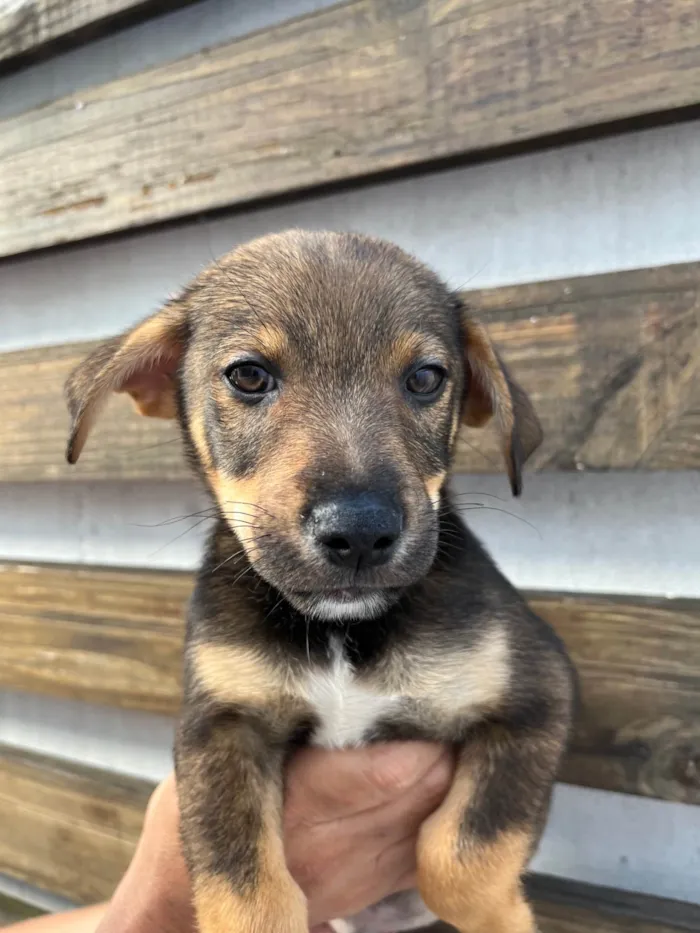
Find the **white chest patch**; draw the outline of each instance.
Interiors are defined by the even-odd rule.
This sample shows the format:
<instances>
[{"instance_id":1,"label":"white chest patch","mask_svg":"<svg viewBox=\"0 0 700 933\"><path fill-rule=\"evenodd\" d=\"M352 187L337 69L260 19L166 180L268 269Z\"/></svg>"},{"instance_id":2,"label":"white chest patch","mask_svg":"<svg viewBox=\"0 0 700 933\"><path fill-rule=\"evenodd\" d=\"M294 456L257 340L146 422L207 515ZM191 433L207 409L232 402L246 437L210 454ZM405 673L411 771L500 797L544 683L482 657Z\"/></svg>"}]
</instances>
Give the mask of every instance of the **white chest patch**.
<instances>
[{"instance_id":1,"label":"white chest patch","mask_svg":"<svg viewBox=\"0 0 700 933\"><path fill-rule=\"evenodd\" d=\"M344 655L342 645L339 640L332 647L332 662L330 667L311 671L307 676L304 688L305 697L321 722L311 740L314 745L331 748L359 745L367 732L379 719L397 707L403 701L400 696L379 694L358 683L353 668Z\"/></svg>"}]
</instances>

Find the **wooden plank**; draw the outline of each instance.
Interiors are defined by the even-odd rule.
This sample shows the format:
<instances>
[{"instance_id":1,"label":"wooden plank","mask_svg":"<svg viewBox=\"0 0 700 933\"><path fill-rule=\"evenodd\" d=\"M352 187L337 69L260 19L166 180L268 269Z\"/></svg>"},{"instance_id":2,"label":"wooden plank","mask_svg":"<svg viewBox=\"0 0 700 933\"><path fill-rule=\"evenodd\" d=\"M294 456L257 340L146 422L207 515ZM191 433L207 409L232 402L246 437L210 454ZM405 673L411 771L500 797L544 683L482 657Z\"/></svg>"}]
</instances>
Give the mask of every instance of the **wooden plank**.
<instances>
[{"instance_id":1,"label":"wooden plank","mask_svg":"<svg viewBox=\"0 0 700 933\"><path fill-rule=\"evenodd\" d=\"M178 710L181 694L181 661L185 604L191 592L191 575L176 573L0 564L0 683L7 687L120 707L172 714Z\"/></svg>"},{"instance_id":2,"label":"wooden plank","mask_svg":"<svg viewBox=\"0 0 700 933\"><path fill-rule=\"evenodd\" d=\"M700 803L700 602L696 600L669 600L649 598L554 594L528 594L534 610L550 622L565 641L579 673L581 684L581 706L571 750L564 767L561 779L570 783L690 803Z\"/></svg>"},{"instance_id":3,"label":"wooden plank","mask_svg":"<svg viewBox=\"0 0 700 933\"><path fill-rule=\"evenodd\" d=\"M154 419L144 419L137 416L126 396L115 396L108 404L96 427L76 469L65 463L65 448L69 422L63 394L63 384L70 371L93 347L95 343L81 343L9 353L0 357L0 395L6 415L0 423L0 481L64 480L73 481L104 479L121 480L167 480L189 478L190 472L184 460L178 434L173 423Z\"/></svg>"},{"instance_id":4,"label":"wooden plank","mask_svg":"<svg viewBox=\"0 0 700 933\"><path fill-rule=\"evenodd\" d=\"M145 809L152 787L146 782L106 773L0 745L0 872L78 903L92 903L109 897L127 867L140 832Z\"/></svg>"},{"instance_id":5,"label":"wooden plank","mask_svg":"<svg viewBox=\"0 0 700 933\"><path fill-rule=\"evenodd\" d=\"M82 905L109 898L132 856L141 828L146 804L152 790L151 784L0 745L0 821L4 829L0 837L0 871ZM531 876L528 880L529 893L533 899L542 933L668 933L673 930L700 931L700 907L692 905L543 876ZM439 924L435 932L452 929Z\"/></svg>"},{"instance_id":6,"label":"wooden plank","mask_svg":"<svg viewBox=\"0 0 700 933\"><path fill-rule=\"evenodd\" d=\"M534 469L694 469L700 467L700 264L693 263L470 292L464 298L486 324L512 370L530 394L544 425L545 441L531 461ZM491 463L499 462L494 438L478 446ZM466 469L478 470L479 456L474 451L460 461Z\"/></svg>"},{"instance_id":7,"label":"wooden plank","mask_svg":"<svg viewBox=\"0 0 700 933\"><path fill-rule=\"evenodd\" d=\"M545 427L545 442L532 459L533 469L695 469L700 467L700 263L464 293L465 299L485 322L516 377L531 395ZM0 356L0 399L4 416L0 425L0 481L181 479L189 475L173 424L135 416L127 397L115 397L99 422L77 466L69 468L63 457L69 422L61 389L68 372L94 346L90 342L14 352ZM465 431L457 456L456 471L485 473L501 470L498 439L492 431Z\"/></svg>"},{"instance_id":8,"label":"wooden plank","mask_svg":"<svg viewBox=\"0 0 700 933\"><path fill-rule=\"evenodd\" d=\"M569 783L691 803L700 801L700 601L537 593L528 594L533 608L552 623L567 644L581 677L582 704L573 744L561 777ZM183 632L183 608L192 586L190 574L49 566L0 564L0 686L128 708L174 714L180 703L180 657Z\"/></svg>"},{"instance_id":9,"label":"wooden plank","mask_svg":"<svg viewBox=\"0 0 700 933\"><path fill-rule=\"evenodd\" d=\"M547 876L531 876L528 880L528 889L534 903L541 933L669 933L674 930L700 931L700 906Z\"/></svg>"},{"instance_id":10,"label":"wooden plank","mask_svg":"<svg viewBox=\"0 0 700 933\"><path fill-rule=\"evenodd\" d=\"M133 23L141 18L182 5L186 0L76 0L12 0L0 4L0 74L57 51L62 51L124 25Z\"/></svg>"},{"instance_id":11,"label":"wooden plank","mask_svg":"<svg viewBox=\"0 0 700 933\"><path fill-rule=\"evenodd\" d=\"M589 0L583 9L579 0L353 0L177 61L70 96L0 123L0 255L7 255L310 187L400 168L439 158L473 153L697 104L700 94L700 0Z\"/></svg>"}]
</instances>

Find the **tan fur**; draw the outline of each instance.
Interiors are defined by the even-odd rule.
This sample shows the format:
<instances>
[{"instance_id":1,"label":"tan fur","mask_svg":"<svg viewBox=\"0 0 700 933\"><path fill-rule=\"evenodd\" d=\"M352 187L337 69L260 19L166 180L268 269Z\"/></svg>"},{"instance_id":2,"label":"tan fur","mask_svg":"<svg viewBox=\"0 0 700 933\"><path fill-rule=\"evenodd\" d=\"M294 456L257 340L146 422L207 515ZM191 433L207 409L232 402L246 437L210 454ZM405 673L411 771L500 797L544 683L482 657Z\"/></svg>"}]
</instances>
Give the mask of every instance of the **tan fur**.
<instances>
[{"instance_id":1,"label":"tan fur","mask_svg":"<svg viewBox=\"0 0 700 933\"><path fill-rule=\"evenodd\" d=\"M293 684L291 672L275 666L262 653L237 645L226 646L204 643L193 646L192 651L194 671L199 684L213 698L222 703L243 704L263 707L273 703L277 704L290 694Z\"/></svg>"},{"instance_id":2,"label":"tan fur","mask_svg":"<svg viewBox=\"0 0 700 933\"><path fill-rule=\"evenodd\" d=\"M424 480L426 491L435 509L439 506L441 490L447 477L447 471L440 471L440 472Z\"/></svg>"},{"instance_id":3,"label":"tan fur","mask_svg":"<svg viewBox=\"0 0 700 933\"><path fill-rule=\"evenodd\" d=\"M255 562L259 555L259 545L271 526L278 534L284 531L291 535L299 535L298 517L304 502L305 490L298 484L298 478L308 461L312 440L304 437L289 437L280 456L257 471L253 476L235 479L221 475L212 467L208 474L212 488L229 525L236 534L250 559Z\"/></svg>"},{"instance_id":4,"label":"tan fur","mask_svg":"<svg viewBox=\"0 0 700 933\"><path fill-rule=\"evenodd\" d=\"M70 462L76 463L96 419L112 392L126 392L130 394L139 412L147 416L170 419L177 416L175 384L172 374L182 350L180 328L186 313L184 306L173 302L123 336L111 339L98 347L85 361L72 372L66 384L66 394L72 417L72 422L67 455Z\"/></svg>"},{"instance_id":5,"label":"tan fur","mask_svg":"<svg viewBox=\"0 0 700 933\"><path fill-rule=\"evenodd\" d=\"M177 417L177 408L175 382L169 377L164 375L159 381L159 385L143 389L137 386L131 389L123 390L129 393L139 414L143 416L164 419L173 419Z\"/></svg>"},{"instance_id":6,"label":"tan fur","mask_svg":"<svg viewBox=\"0 0 700 933\"><path fill-rule=\"evenodd\" d=\"M278 362L282 359L288 347L287 337L282 329L269 324L266 324L254 333L251 342L253 346L257 345L258 351L266 358L271 361Z\"/></svg>"},{"instance_id":7,"label":"tan fur","mask_svg":"<svg viewBox=\"0 0 700 933\"><path fill-rule=\"evenodd\" d=\"M175 380L169 373L157 371L162 360L172 360L171 366L183 350L173 329L177 321L168 309L148 319L126 336L119 352L115 358L115 363L121 362L121 366L116 366L111 388L118 392L126 392L130 394L139 413L144 416L168 419L177 418L176 387ZM144 376L139 373L139 369L144 369Z\"/></svg>"},{"instance_id":8,"label":"tan fur","mask_svg":"<svg viewBox=\"0 0 700 933\"><path fill-rule=\"evenodd\" d=\"M426 357L435 356L440 357L444 351L442 345L424 333L417 331L404 331L394 342L388 364L391 369L401 374L415 359L421 356Z\"/></svg>"},{"instance_id":9,"label":"tan fur","mask_svg":"<svg viewBox=\"0 0 700 933\"><path fill-rule=\"evenodd\" d=\"M453 714L457 711L463 714L478 716L497 708L509 686L510 672L510 654L507 635L504 629L495 627L486 631L476 645L457 651L436 651L434 647L418 643L410 655L399 649L390 658L391 667L382 669L383 686L387 693L398 693L429 702L432 709L441 714Z\"/></svg>"},{"instance_id":10,"label":"tan fur","mask_svg":"<svg viewBox=\"0 0 700 933\"><path fill-rule=\"evenodd\" d=\"M513 412L506 380L485 328L469 320L466 324L467 350L467 360L471 375L471 382L467 403L464 410L464 423L472 427L481 427L499 410L503 429L509 433L512 429Z\"/></svg>"},{"instance_id":11,"label":"tan fur","mask_svg":"<svg viewBox=\"0 0 700 933\"><path fill-rule=\"evenodd\" d=\"M134 352L138 353L145 348L149 349L153 346L166 345L171 345L170 329L172 321L166 310L145 320L127 335L122 345L121 352L129 353Z\"/></svg>"},{"instance_id":12,"label":"tan fur","mask_svg":"<svg viewBox=\"0 0 700 933\"><path fill-rule=\"evenodd\" d=\"M247 478L235 479L224 477L212 469L209 476L212 487L227 522L237 536L249 557L254 562L258 555L257 539L264 533L261 529L267 518L258 506L262 497L261 492L261 478L259 474Z\"/></svg>"},{"instance_id":13,"label":"tan fur","mask_svg":"<svg viewBox=\"0 0 700 933\"><path fill-rule=\"evenodd\" d=\"M489 845L467 841L460 847L459 830L462 815L474 790L474 780L466 769L459 772L446 799L438 810L421 826L417 851L419 888L426 905L444 921L453 925L462 933L536 933L532 912L523 895L521 879L531 853L531 839L527 832L516 830L503 834Z\"/></svg>"},{"instance_id":14,"label":"tan fur","mask_svg":"<svg viewBox=\"0 0 700 933\"><path fill-rule=\"evenodd\" d=\"M473 320L465 319L463 323L466 334L466 362L470 377L469 389L463 412L463 421L467 426L480 427L496 416L509 478L515 492L520 486L520 464L514 464L511 456L515 436L522 451L521 458L523 463L542 441L542 429L531 403L521 388L514 382L507 379L505 370L497 355L485 328Z\"/></svg>"},{"instance_id":15,"label":"tan fur","mask_svg":"<svg viewBox=\"0 0 700 933\"><path fill-rule=\"evenodd\" d=\"M205 419L202 411L196 410L192 415L190 419L190 433L201 465L205 473L212 482L213 462L206 435Z\"/></svg>"},{"instance_id":16,"label":"tan fur","mask_svg":"<svg viewBox=\"0 0 700 933\"><path fill-rule=\"evenodd\" d=\"M308 933L306 898L287 870L275 802L270 799L265 805L263 816L263 830L258 849L258 879L256 885L244 894L234 892L226 877L208 874L194 878L194 896L200 933L302 933Z\"/></svg>"},{"instance_id":17,"label":"tan fur","mask_svg":"<svg viewBox=\"0 0 700 933\"><path fill-rule=\"evenodd\" d=\"M450 449L452 449L458 434L460 428L462 423L460 418L459 411L456 411L454 415L450 435Z\"/></svg>"}]
</instances>

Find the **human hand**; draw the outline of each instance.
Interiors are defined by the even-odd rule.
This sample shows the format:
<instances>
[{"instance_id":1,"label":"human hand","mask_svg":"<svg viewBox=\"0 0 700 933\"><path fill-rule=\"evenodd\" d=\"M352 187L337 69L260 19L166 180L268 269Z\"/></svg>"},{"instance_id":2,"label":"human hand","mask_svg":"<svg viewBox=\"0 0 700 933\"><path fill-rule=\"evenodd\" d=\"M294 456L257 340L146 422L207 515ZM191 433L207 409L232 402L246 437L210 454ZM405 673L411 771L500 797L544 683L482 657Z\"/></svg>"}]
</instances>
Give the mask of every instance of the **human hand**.
<instances>
[{"instance_id":1,"label":"human hand","mask_svg":"<svg viewBox=\"0 0 700 933\"><path fill-rule=\"evenodd\" d=\"M310 926L316 926L334 918L352 915L390 894L414 886L416 836L421 823L441 801L449 786L453 767L449 754L439 746L422 743L395 743L352 750L334 751L308 748L296 753L287 771L284 820L285 851L290 871L308 898ZM172 774L156 789L148 807L143 832L132 861L98 927L98 933L136 933L157 930L167 933L196 933L188 874L180 846L178 808L175 783Z\"/></svg>"}]
</instances>

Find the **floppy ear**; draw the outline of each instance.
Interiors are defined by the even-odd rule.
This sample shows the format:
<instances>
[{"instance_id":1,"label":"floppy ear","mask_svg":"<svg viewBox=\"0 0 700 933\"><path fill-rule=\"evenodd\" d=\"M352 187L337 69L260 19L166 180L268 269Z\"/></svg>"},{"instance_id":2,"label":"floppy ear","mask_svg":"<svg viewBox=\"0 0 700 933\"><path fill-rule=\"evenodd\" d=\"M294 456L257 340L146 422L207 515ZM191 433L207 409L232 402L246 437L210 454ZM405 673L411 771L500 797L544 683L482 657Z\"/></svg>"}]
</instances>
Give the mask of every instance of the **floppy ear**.
<instances>
[{"instance_id":1,"label":"floppy ear","mask_svg":"<svg viewBox=\"0 0 700 933\"><path fill-rule=\"evenodd\" d=\"M129 392L140 414L160 418L173 418L177 416L176 374L188 335L188 320L184 302L175 300L129 331L103 343L72 371L65 384L65 394L72 421L66 454L69 463L77 462L88 435L101 409L112 392Z\"/></svg>"},{"instance_id":2,"label":"floppy ear","mask_svg":"<svg viewBox=\"0 0 700 933\"><path fill-rule=\"evenodd\" d=\"M522 466L528 458L541 443L543 434L540 422L528 397L521 387L514 381L498 356L484 327L469 318L463 313L463 331L465 346L465 395L462 414L463 424L479 428L495 416L501 436L504 455L513 496L519 496L522 490Z\"/></svg>"}]
</instances>

